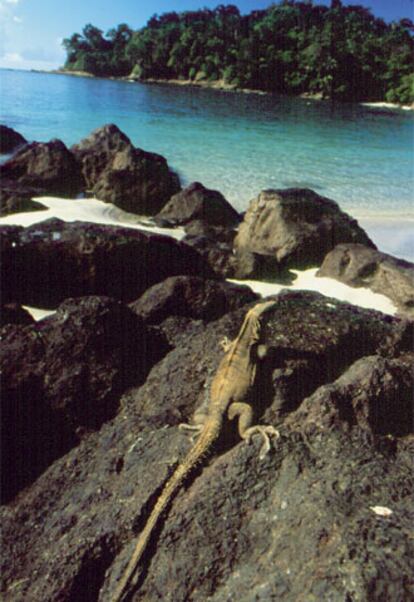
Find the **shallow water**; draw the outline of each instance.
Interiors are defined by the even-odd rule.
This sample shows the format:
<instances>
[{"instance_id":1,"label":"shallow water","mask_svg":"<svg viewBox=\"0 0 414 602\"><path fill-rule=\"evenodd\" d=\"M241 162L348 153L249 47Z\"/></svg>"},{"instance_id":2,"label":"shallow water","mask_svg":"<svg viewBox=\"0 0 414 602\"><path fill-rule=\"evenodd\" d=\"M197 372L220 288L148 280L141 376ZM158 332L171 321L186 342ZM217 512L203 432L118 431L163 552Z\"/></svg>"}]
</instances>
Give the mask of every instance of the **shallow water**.
<instances>
[{"instance_id":1,"label":"shallow water","mask_svg":"<svg viewBox=\"0 0 414 602\"><path fill-rule=\"evenodd\" d=\"M0 70L0 120L16 129L29 139L44 140L59 137L68 145L75 143L95 128L109 122L115 122L137 146L162 154L179 173L183 184L197 180L209 187L219 189L239 211L244 210L252 198L263 188L308 187L339 202L340 206L357 218L377 218L386 223L389 217L401 220L414 219L413 188L414 184L413 142L414 121L412 112L346 104L339 104L278 96L220 92L202 89L163 85L145 85L134 83L29 72ZM404 256L411 256L414 234L414 222L408 222L413 227L404 243ZM377 227L374 235L389 236L390 232ZM385 249L395 253L394 244Z\"/></svg>"}]
</instances>

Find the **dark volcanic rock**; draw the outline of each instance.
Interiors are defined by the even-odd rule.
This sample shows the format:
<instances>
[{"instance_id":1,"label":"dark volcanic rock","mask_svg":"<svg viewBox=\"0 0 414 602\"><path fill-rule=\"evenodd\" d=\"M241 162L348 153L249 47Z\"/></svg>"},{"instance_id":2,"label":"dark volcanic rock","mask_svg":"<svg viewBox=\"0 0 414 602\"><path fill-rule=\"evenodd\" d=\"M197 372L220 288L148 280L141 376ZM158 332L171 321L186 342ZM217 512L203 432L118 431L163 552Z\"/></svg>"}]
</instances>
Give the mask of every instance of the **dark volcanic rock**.
<instances>
[{"instance_id":1,"label":"dark volcanic rock","mask_svg":"<svg viewBox=\"0 0 414 602\"><path fill-rule=\"evenodd\" d=\"M414 350L414 321L403 319L396 326L388 336L386 337L380 350L382 355L394 357L406 351Z\"/></svg>"},{"instance_id":2,"label":"dark volcanic rock","mask_svg":"<svg viewBox=\"0 0 414 602\"><path fill-rule=\"evenodd\" d=\"M157 332L150 332L139 317L121 303L110 298L87 297L79 299L67 299L53 316L31 326L8 326L3 329L0 356L2 375L2 497L7 500L41 473L48 465L78 442L83 429L98 429L118 409L119 397L128 387L141 383L150 369L166 352L168 348L165 338Z\"/></svg>"},{"instance_id":3,"label":"dark volcanic rock","mask_svg":"<svg viewBox=\"0 0 414 602\"><path fill-rule=\"evenodd\" d=\"M336 428L348 431L356 424L364 431L372 435L385 435L404 436L414 433L414 408L413 395L414 373L414 353L404 353L397 358L389 359L377 355L365 357L357 361L333 383L321 387L301 404L300 409L289 417L287 424L302 424L305 432L332 429L334 424Z\"/></svg>"},{"instance_id":4,"label":"dark volcanic rock","mask_svg":"<svg viewBox=\"0 0 414 602\"><path fill-rule=\"evenodd\" d=\"M18 183L11 180L2 180L0 182L0 216L5 216L11 214L22 212L45 210L45 206L39 202L32 200L32 196L37 196L41 194L45 194L45 190L23 186Z\"/></svg>"},{"instance_id":5,"label":"dark volcanic rock","mask_svg":"<svg viewBox=\"0 0 414 602\"><path fill-rule=\"evenodd\" d=\"M75 425L96 428L105 420L114 413L120 393L133 384L142 382L150 369L168 350L162 336L148 330L140 318L119 301L109 298L92 296L65 300L54 315L38 324L38 330L46 343L47 394L52 407L64 411L68 419Z\"/></svg>"},{"instance_id":6,"label":"dark volcanic rock","mask_svg":"<svg viewBox=\"0 0 414 602\"><path fill-rule=\"evenodd\" d=\"M228 244L231 249L237 232L233 227L213 226L209 224L201 219L197 219L191 221L184 225L184 230L188 238L193 237L204 237L216 242L219 244ZM164 221L164 227L167 222ZM156 217L154 221L158 221Z\"/></svg>"},{"instance_id":7,"label":"dark volcanic rock","mask_svg":"<svg viewBox=\"0 0 414 602\"><path fill-rule=\"evenodd\" d=\"M336 202L321 196L308 189L288 189L284 190L265 190L250 204L235 240L235 247L239 255L254 253L274 256L283 268L302 268L320 265L326 254L338 244L344 242L360 243L375 248L375 246L355 220L340 210Z\"/></svg>"},{"instance_id":8,"label":"dark volcanic rock","mask_svg":"<svg viewBox=\"0 0 414 602\"><path fill-rule=\"evenodd\" d=\"M89 136L71 148L82 170L88 189L101 200L113 203L122 209L136 214L156 214L172 195L180 191L180 186L178 176L170 170L164 157L134 147L127 136L120 131L115 125L109 124L97 129Z\"/></svg>"},{"instance_id":9,"label":"dark volcanic rock","mask_svg":"<svg viewBox=\"0 0 414 602\"><path fill-rule=\"evenodd\" d=\"M83 176L85 180L86 186L91 191L102 174L107 168L112 161L115 154L132 147L130 139L114 124L108 124L95 130L87 137L79 143L72 146L70 150L75 156L77 160L81 165Z\"/></svg>"},{"instance_id":10,"label":"dark volcanic rock","mask_svg":"<svg viewBox=\"0 0 414 602\"><path fill-rule=\"evenodd\" d=\"M10 159L0 167L0 178L16 181L21 185L39 189L50 194L56 194L69 197L74 196L82 190L84 184L80 169L73 155L60 140L54 139L47 143L34 142L25 146Z\"/></svg>"},{"instance_id":11,"label":"dark volcanic rock","mask_svg":"<svg viewBox=\"0 0 414 602\"><path fill-rule=\"evenodd\" d=\"M348 285L356 287L367 287L376 292L388 296L396 305L402 314L414 319L414 264L394 257L359 244L340 244L326 256L316 276L324 276L336 279Z\"/></svg>"},{"instance_id":12,"label":"dark volcanic rock","mask_svg":"<svg viewBox=\"0 0 414 602\"><path fill-rule=\"evenodd\" d=\"M200 220L205 223L214 226L228 227L235 226L240 220L240 216L233 208L220 192L208 189L198 182L194 182L187 187L173 196L167 204L162 209L157 217L169 221L175 225L183 225L196 220Z\"/></svg>"},{"instance_id":13,"label":"dark volcanic rock","mask_svg":"<svg viewBox=\"0 0 414 602\"><path fill-rule=\"evenodd\" d=\"M106 295L129 301L134 300L152 285L172 275L186 274L214 278L214 274L202 257L188 246L169 237L130 229L80 222L66 223L56 219L51 219L24 229L0 228L3 249L1 279L3 302L13 301L40 307L54 307L67 297L89 295Z\"/></svg>"},{"instance_id":14,"label":"dark volcanic rock","mask_svg":"<svg viewBox=\"0 0 414 602\"><path fill-rule=\"evenodd\" d=\"M184 227L187 233L182 241L197 250L206 260L216 274L225 278L232 278L264 280L270 281L275 280L288 282L292 279L285 268L281 266L275 257L252 252L234 253L233 242L236 232L230 230L201 226L199 222L193 222L188 226Z\"/></svg>"},{"instance_id":15,"label":"dark volcanic rock","mask_svg":"<svg viewBox=\"0 0 414 602\"><path fill-rule=\"evenodd\" d=\"M413 376L408 352L394 357L376 356L376 347L401 324L396 320L338 303L335 311L330 300L314 294L287 293L268 315L265 335L267 343L275 348L260 372L252 400L269 404L267 410L257 402L255 420L261 422L278 411L277 381L268 378L274 370L290 368L289 348L295 351L297 359L324 358L322 375L305 395L295 380L290 381L290 397L296 396L296 409L278 426L282 435L264 461L258 458L260 443L255 438L251 446L240 443L232 431L222 438L209 461L180 492L156 530L144 557L131 600L184 602L274 600L282 602L329 600L333 602L359 601L411 600L414 595L414 543L412 537L412 411L408 402ZM190 418L192 410L206 398L209 384L222 354L218 344L224 335L235 337L246 311L241 309L202 329L189 327L181 342L154 367L143 386L125 394L121 411L114 420L83 439L80 445L61 458L9 507L2 508L3 553L1 557L3 586L2 598L6 602L56 600L71 602L80 599L108 601L132 553L136 539L168 476L190 447L190 443L175 425Z\"/></svg>"},{"instance_id":16,"label":"dark volcanic rock","mask_svg":"<svg viewBox=\"0 0 414 602\"><path fill-rule=\"evenodd\" d=\"M0 153L3 154L10 153L27 142L25 138L19 133L13 129L7 126L0 124Z\"/></svg>"},{"instance_id":17,"label":"dark volcanic rock","mask_svg":"<svg viewBox=\"0 0 414 602\"><path fill-rule=\"evenodd\" d=\"M147 290L139 299L129 306L148 323L158 323L171 315L182 316L209 321L216 319L228 312L239 308L257 299L258 295L245 286L187 276L171 277Z\"/></svg>"},{"instance_id":18,"label":"dark volcanic rock","mask_svg":"<svg viewBox=\"0 0 414 602\"><path fill-rule=\"evenodd\" d=\"M30 313L20 305L13 303L1 306L0 311L0 327L9 324L28 325L34 323L34 320Z\"/></svg>"},{"instance_id":19,"label":"dark volcanic rock","mask_svg":"<svg viewBox=\"0 0 414 602\"><path fill-rule=\"evenodd\" d=\"M377 353L398 328L400 323L378 312L364 310L315 293L300 291L289 291L279 296L279 301L267 325L267 334L274 358L271 378L274 395L271 407L266 414L266 419L272 422L278 421L279 417L295 409L304 398L312 393L318 386L336 379L346 368L359 358ZM407 352L411 347L405 347L406 340L400 348Z\"/></svg>"},{"instance_id":20,"label":"dark volcanic rock","mask_svg":"<svg viewBox=\"0 0 414 602\"><path fill-rule=\"evenodd\" d=\"M35 326L23 326L9 325L2 328L0 354L1 378L1 412L2 416L1 427L1 503L7 502L22 488L30 483L50 464L74 445L77 439L62 416L52 410L48 405L44 392L44 370L45 350L44 341L38 334Z\"/></svg>"},{"instance_id":21,"label":"dark volcanic rock","mask_svg":"<svg viewBox=\"0 0 414 602\"><path fill-rule=\"evenodd\" d=\"M275 256L244 250L233 253L235 266L234 278L261 280L282 282L288 284L292 282L294 278L285 265L279 262Z\"/></svg>"},{"instance_id":22,"label":"dark volcanic rock","mask_svg":"<svg viewBox=\"0 0 414 602\"><path fill-rule=\"evenodd\" d=\"M237 265L236 259L233 252L233 248L231 243L217 241L214 233L206 235L198 235L188 234L181 241L196 250L204 259L215 273L220 276L226 278L234 278L236 273Z\"/></svg>"},{"instance_id":23,"label":"dark volcanic rock","mask_svg":"<svg viewBox=\"0 0 414 602\"><path fill-rule=\"evenodd\" d=\"M204 257L216 274L226 278L236 277L237 271L236 261L233 250L233 242L236 235L236 227L240 220L240 216L218 191L206 189L203 185L196 182L192 184L180 193L176 194L155 218L155 222L162 227L178 225L183 225L186 233L183 242L194 248Z\"/></svg>"}]
</instances>

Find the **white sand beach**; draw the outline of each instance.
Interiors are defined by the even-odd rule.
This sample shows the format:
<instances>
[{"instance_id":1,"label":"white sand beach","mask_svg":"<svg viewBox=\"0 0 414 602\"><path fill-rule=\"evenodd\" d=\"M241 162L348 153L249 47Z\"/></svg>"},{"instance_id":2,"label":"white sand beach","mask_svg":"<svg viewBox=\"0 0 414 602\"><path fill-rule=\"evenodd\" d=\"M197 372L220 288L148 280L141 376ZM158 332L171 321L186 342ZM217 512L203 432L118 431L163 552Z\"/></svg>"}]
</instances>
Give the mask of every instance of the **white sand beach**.
<instances>
[{"instance_id":1,"label":"white sand beach","mask_svg":"<svg viewBox=\"0 0 414 602\"><path fill-rule=\"evenodd\" d=\"M123 226L134 229L155 231L148 218L125 212L110 203L105 203L94 198L68 199L53 197L34 197L33 200L37 201L49 209L43 211L25 212L14 214L0 218L0 225L17 225L27 227L54 217L66 222L82 221L107 225ZM185 235L184 230L180 228L170 229L166 228L158 230L163 234L168 235L179 240Z\"/></svg>"},{"instance_id":2,"label":"white sand beach","mask_svg":"<svg viewBox=\"0 0 414 602\"><path fill-rule=\"evenodd\" d=\"M124 227L155 232L164 235L168 235L180 240L184 235L183 228L169 229L162 229L154 226L149 219L124 212L111 204L102 202L94 198L71 200L52 197L38 197L34 199L49 208L44 211L40 211L15 214L0 218L0 225L13 225L28 226L55 217L67 222L83 221ZM388 297L374 293L370 289L349 287L333 279L316 277L317 268L293 272L298 276L290 286L260 281L238 281L249 286L256 292L264 296L277 294L284 289L317 291L328 297L347 302L360 307L374 309L393 316L398 311ZM390 223L386 220L377 220L371 218L359 221L381 249L385 251L384 246L379 244L378 237L390 238L390 244L398 257L398 250L409 244L414 234L414 221L407 224L403 222ZM36 319L40 319L53 312L39 308L27 308Z\"/></svg>"},{"instance_id":3,"label":"white sand beach","mask_svg":"<svg viewBox=\"0 0 414 602\"><path fill-rule=\"evenodd\" d=\"M407 111L414 110L414 106L412 105L400 105L395 103L387 102L383 102L379 101L381 102L365 102L359 103L363 106L371 107L376 108L396 109L409 110Z\"/></svg>"}]
</instances>

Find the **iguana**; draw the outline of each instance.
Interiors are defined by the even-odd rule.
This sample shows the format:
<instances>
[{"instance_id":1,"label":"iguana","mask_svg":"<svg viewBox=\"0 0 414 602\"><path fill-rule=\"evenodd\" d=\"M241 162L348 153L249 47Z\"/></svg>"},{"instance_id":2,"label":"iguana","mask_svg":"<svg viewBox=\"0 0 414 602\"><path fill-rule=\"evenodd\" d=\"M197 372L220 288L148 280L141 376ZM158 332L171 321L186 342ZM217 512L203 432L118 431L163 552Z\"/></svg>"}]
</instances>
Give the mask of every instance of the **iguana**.
<instances>
[{"instance_id":1,"label":"iguana","mask_svg":"<svg viewBox=\"0 0 414 602\"><path fill-rule=\"evenodd\" d=\"M276 301L269 301L258 304L248 311L238 335L234 341L226 345L227 351L220 364L211 385L210 398L206 413L195 413L194 418L196 425L179 425L199 434L199 437L188 454L178 466L164 487L138 539L132 557L110 602L120 602L125 594L155 527L159 519L191 471L203 460L221 434L223 422L227 419L231 420L238 417L238 430L241 438L249 443L253 435L257 433L263 437L263 443L260 453L262 459L270 449L270 437L278 437L279 433L273 426L257 425L252 427L253 409L245 400L254 382L258 360L265 356L266 347L260 344L261 332L261 317L264 312L275 305Z\"/></svg>"}]
</instances>

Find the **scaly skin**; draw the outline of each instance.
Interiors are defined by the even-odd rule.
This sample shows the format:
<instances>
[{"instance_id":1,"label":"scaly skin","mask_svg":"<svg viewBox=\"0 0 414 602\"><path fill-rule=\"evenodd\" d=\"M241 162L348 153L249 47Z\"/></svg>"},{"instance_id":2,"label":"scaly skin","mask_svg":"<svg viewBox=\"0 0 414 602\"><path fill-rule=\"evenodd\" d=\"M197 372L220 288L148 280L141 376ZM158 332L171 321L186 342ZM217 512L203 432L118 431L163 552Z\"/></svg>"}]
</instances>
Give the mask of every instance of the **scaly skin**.
<instances>
[{"instance_id":1,"label":"scaly skin","mask_svg":"<svg viewBox=\"0 0 414 602\"><path fill-rule=\"evenodd\" d=\"M258 303L247 313L237 338L230 344L227 352L220 364L211 386L210 399L207 415L203 417L203 422L193 426L181 425L199 433L199 438L183 461L177 468L166 484L151 513L143 530L139 535L135 549L119 584L110 602L120 602L125 595L158 520L191 472L208 454L221 433L223 420L238 417L238 425L240 436L248 443L254 433L259 433L264 441L260 456L264 456L270 448L269 437L278 436L278 432L271 426L251 426L252 416L252 408L244 401L253 384L256 373L258 354L253 354L252 349L259 344L261 333L260 318L264 312L274 305L276 301Z\"/></svg>"}]
</instances>

